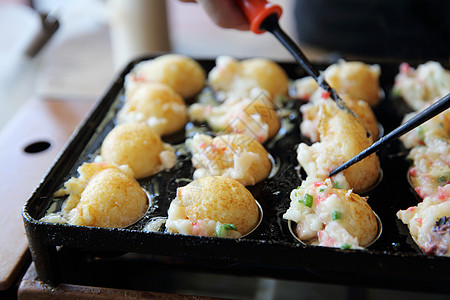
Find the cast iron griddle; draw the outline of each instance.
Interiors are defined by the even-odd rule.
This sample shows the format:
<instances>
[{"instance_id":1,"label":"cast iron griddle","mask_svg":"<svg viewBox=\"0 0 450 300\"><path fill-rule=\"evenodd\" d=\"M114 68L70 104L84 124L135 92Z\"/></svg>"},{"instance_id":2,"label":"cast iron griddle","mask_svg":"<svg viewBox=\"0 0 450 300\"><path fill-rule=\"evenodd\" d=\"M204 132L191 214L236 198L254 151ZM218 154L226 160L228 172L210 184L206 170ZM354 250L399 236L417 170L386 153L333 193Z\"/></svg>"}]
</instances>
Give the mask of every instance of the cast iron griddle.
<instances>
[{"instance_id":1,"label":"cast iron griddle","mask_svg":"<svg viewBox=\"0 0 450 300\"><path fill-rule=\"evenodd\" d=\"M192 270L201 269L234 275L250 275L326 282L331 283L445 292L450 292L450 258L427 256L412 242L407 229L396 217L396 212L418 203L417 197L408 184L406 176L409 164L405 157L407 153L397 141L378 152L384 176L379 185L367 194L368 202L381 219L383 230L379 239L366 250L345 250L325 247L305 246L297 242L290 234L287 221L281 218L290 204L289 193L301 183L297 167L296 146L304 140L299 130L300 118L298 114L299 100L287 102L286 107L288 112L282 122L283 126L278 136L264 144L276 161L276 172L266 180L248 188L263 208L263 219L260 226L252 233L244 238L236 240L142 231L146 223L153 217L165 217L171 200L175 198L176 188L186 184L193 172L189 153L183 151L184 136L189 134L189 129L164 139L178 149L178 165L173 169L138 181L152 196L152 204L146 216L136 224L126 229L114 229L43 223L39 221L53 202L53 193L61 187L68 178L78 175L75 169L84 162L92 161L106 135L115 125L115 115L123 103L123 88L125 75L139 62L153 57L144 57L129 64L123 71L78 130L24 206L23 216L32 256L39 278L46 283L54 285L67 280L67 265L76 266L68 257L61 255L65 249L97 259L108 258L108 263L113 264L125 253L135 253L143 263L155 263ZM400 62L365 62L379 64L381 68L380 84L385 94L384 99L374 110L385 131L389 132L400 124L403 115L407 110L404 104L390 94ZM291 63L280 63L292 80L306 76L298 65ZM215 65L214 60L196 59L208 71ZM322 71L327 65L315 65Z\"/></svg>"}]
</instances>

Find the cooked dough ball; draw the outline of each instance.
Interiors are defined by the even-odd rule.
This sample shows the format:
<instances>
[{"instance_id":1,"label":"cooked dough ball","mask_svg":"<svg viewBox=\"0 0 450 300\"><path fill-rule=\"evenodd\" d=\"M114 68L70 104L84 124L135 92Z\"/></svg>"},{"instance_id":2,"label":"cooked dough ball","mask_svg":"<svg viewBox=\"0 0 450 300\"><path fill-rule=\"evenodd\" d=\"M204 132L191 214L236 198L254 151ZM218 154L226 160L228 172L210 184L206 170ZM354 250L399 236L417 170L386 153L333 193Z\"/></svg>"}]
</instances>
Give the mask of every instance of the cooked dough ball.
<instances>
[{"instance_id":1,"label":"cooked dough ball","mask_svg":"<svg viewBox=\"0 0 450 300\"><path fill-rule=\"evenodd\" d=\"M122 124L115 127L108 133L103 142L101 148L101 158L105 161L114 163L120 165L127 165L133 170L135 178L141 178L149 176L162 170L172 168L176 162L176 156L173 148L169 145L162 142L160 136L146 124L134 122Z\"/></svg>"},{"instance_id":2,"label":"cooked dough ball","mask_svg":"<svg viewBox=\"0 0 450 300\"><path fill-rule=\"evenodd\" d=\"M416 146L423 145L428 145L432 144L437 140L450 140L450 109L448 109L408 132L400 137L400 139L406 148L412 148ZM406 122L417 114L419 112L413 112L405 115L402 123ZM424 109L433 103L429 102L422 108Z\"/></svg>"},{"instance_id":3,"label":"cooked dough ball","mask_svg":"<svg viewBox=\"0 0 450 300\"><path fill-rule=\"evenodd\" d=\"M300 111L302 114L302 122L300 126L302 134L307 137L313 142L319 141L319 137L318 126L320 117L319 110L321 109L326 110L328 115L332 115L336 113L339 108L329 96L329 94L322 89L317 89L311 97L309 103L301 106ZM374 113L368 103L362 100L355 100L345 95L342 98L347 105L359 118L363 125L371 134L375 141L379 136L379 131L378 122Z\"/></svg>"},{"instance_id":4,"label":"cooked dough ball","mask_svg":"<svg viewBox=\"0 0 450 300\"><path fill-rule=\"evenodd\" d=\"M380 130L378 126L379 124L374 112L368 104L368 103L362 100L355 100L344 95L342 98L347 105L358 117L365 129L370 132L371 135L374 141L381 137L380 136Z\"/></svg>"},{"instance_id":5,"label":"cooked dough ball","mask_svg":"<svg viewBox=\"0 0 450 300\"><path fill-rule=\"evenodd\" d=\"M327 179L323 182L310 180L304 181L300 187L292 191L290 196L291 200L290 207L282 217L297 223L296 230L296 234L299 239L322 246L349 248L354 248L365 247L374 241L378 232L378 225L376 217L374 213L364 198L350 191L334 188L330 179Z\"/></svg>"},{"instance_id":6,"label":"cooked dough ball","mask_svg":"<svg viewBox=\"0 0 450 300\"><path fill-rule=\"evenodd\" d=\"M426 254L430 254L442 256L450 256L450 201L447 200L450 195L450 185L447 186L444 199L440 199L435 197L428 197L416 206L411 207L405 210L401 210L397 212L397 216L402 222L408 226L411 236L415 242Z\"/></svg>"},{"instance_id":7,"label":"cooked dough ball","mask_svg":"<svg viewBox=\"0 0 450 300\"><path fill-rule=\"evenodd\" d=\"M252 194L241 184L237 181L231 178L222 176L212 176L195 180L187 185L177 189L177 196L171 203L168 212L168 218L166 224L166 228L171 232L192 235L230 237L239 237L250 232L257 226L259 219L259 208Z\"/></svg>"},{"instance_id":8,"label":"cooked dough ball","mask_svg":"<svg viewBox=\"0 0 450 300\"><path fill-rule=\"evenodd\" d=\"M216 60L216 66L208 73L208 82L215 91L221 91L226 93L230 92L239 95L247 95L249 91L256 87L267 91L272 98L279 96L287 95L289 82L288 76L282 68L276 63L268 59L262 58L253 58L240 61L228 56L219 56Z\"/></svg>"},{"instance_id":9,"label":"cooked dough ball","mask_svg":"<svg viewBox=\"0 0 450 300\"><path fill-rule=\"evenodd\" d=\"M328 67L324 72L325 80L341 95L345 94L354 99L361 99L367 102L372 107L376 105L380 100L380 88L379 83L380 69L379 65L368 65L364 63L356 61L346 62L341 60L341 61Z\"/></svg>"},{"instance_id":10,"label":"cooked dough ball","mask_svg":"<svg viewBox=\"0 0 450 300\"><path fill-rule=\"evenodd\" d=\"M204 86L206 77L205 72L199 63L192 59L186 56L178 54L165 54L157 57L151 60L144 61L136 65L126 79L126 89L128 90L132 89L137 82L157 82L166 84L173 88L180 95L185 98L191 98L200 92Z\"/></svg>"},{"instance_id":11,"label":"cooked dough ball","mask_svg":"<svg viewBox=\"0 0 450 300\"><path fill-rule=\"evenodd\" d=\"M194 179L215 175L220 175L230 177L237 180L244 185L252 185L266 178L270 173L272 165L267 151L260 143L243 134L226 134L213 138L207 135L197 133L193 138L186 141L187 148L193 153L192 161L193 165L196 169L193 175Z\"/></svg>"},{"instance_id":12,"label":"cooked dough ball","mask_svg":"<svg viewBox=\"0 0 450 300\"><path fill-rule=\"evenodd\" d=\"M450 140L447 139L443 140L436 139L430 144L423 146L418 146L411 149L408 156L413 162L413 163L408 173L409 182L419 196L423 199L427 197L436 197L442 193L442 189L448 184L450 188Z\"/></svg>"},{"instance_id":13,"label":"cooked dough ball","mask_svg":"<svg viewBox=\"0 0 450 300\"><path fill-rule=\"evenodd\" d=\"M307 76L294 80L291 85L290 94L293 98L299 99L305 101L309 101L314 93L319 89L319 87L317 83L314 79L314 78L310 76Z\"/></svg>"},{"instance_id":14,"label":"cooked dough ball","mask_svg":"<svg viewBox=\"0 0 450 300\"><path fill-rule=\"evenodd\" d=\"M134 175L132 170L126 165L118 166L119 165L103 162L96 162L94 163L83 163L77 170L79 177L73 177L66 181L63 188L55 193L55 197L61 197L59 196L69 195L68 199L64 203L62 209L66 214L76 206L80 200L81 194L93 176L105 169L114 168L119 169L123 173L132 179Z\"/></svg>"},{"instance_id":15,"label":"cooked dough ball","mask_svg":"<svg viewBox=\"0 0 450 300\"><path fill-rule=\"evenodd\" d=\"M69 214L69 223L75 225L95 226L104 227L124 227L133 224L141 218L147 209L148 203L146 194L135 180L125 175L116 169L105 169L97 174L91 179L81 195L80 202Z\"/></svg>"},{"instance_id":16,"label":"cooked dough ball","mask_svg":"<svg viewBox=\"0 0 450 300\"><path fill-rule=\"evenodd\" d=\"M248 97L243 97L231 96L225 100L225 102L217 106L206 104L196 103L190 106L189 111L189 116L192 121L206 121L216 132L229 133L231 132L244 134L262 143L276 135L281 127L281 123L272 103L265 92L259 89L253 89Z\"/></svg>"},{"instance_id":17,"label":"cooked dough ball","mask_svg":"<svg viewBox=\"0 0 450 300\"><path fill-rule=\"evenodd\" d=\"M161 135L168 135L180 130L184 127L188 119L187 112L187 108L183 98L167 85L158 83L139 83L133 91L127 94L126 100L124 106L117 115L119 123L134 122L145 122L156 132Z\"/></svg>"},{"instance_id":18,"label":"cooked dough ball","mask_svg":"<svg viewBox=\"0 0 450 300\"><path fill-rule=\"evenodd\" d=\"M148 201L146 193L144 191L133 177L133 172L127 167L101 162L103 163L85 163L78 168L79 177L73 177L66 181L63 188L54 195L57 196L69 195L63 204L61 212L57 213L52 213L44 217L42 221L58 223L66 223L74 225L94 226L103 227L125 227L134 223L140 219L146 211L148 207Z\"/></svg>"},{"instance_id":19,"label":"cooked dough ball","mask_svg":"<svg viewBox=\"0 0 450 300\"><path fill-rule=\"evenodd\" d=\"M320 142L315 143L309 146L304 143L299 144L297 151L297 158L300 165L310 177L317 178L323 180L327 178L332 170L354 157L373 143L372 137L367 137L366 131L358 119L346 111L339 109L335 115L328 115L325 110L321 110L321 118L319 124L319 138ZM381 170L378 157L374 153L333 177L333 181L340 185L340 187L346 189L353 188L357 194L371 188L378 182Z\"/></svg>"},{"instance_id":20,"label":"cooked dough ball","mask_svg":"<svg viewBox=\"0 0 450 300\"><path fill-rule=\"evenodd\" d=\"M430 61L420 65L415 69L408 64L403 62L400 66L400 72L396 76L393 91L402 97L409 106L415 110L419 110L431 102L443 97L450 92L450 71L443 68L441 64L433 61Z\"/></svg>"},{"instance_id":21,"label":"cooked dough ball","mask_svg":"<svg viewBox=\"0 0 450 300\"><path fill-rule=\"evenodd\" d=\"M371 107L377 105L380 100L380 94L379 77L381 72L379 65L369 65L361 62L355 61L346 62L342 60L337 63L329 66L323 73L325 79L338 93L342 97L346 97L357 100L363 100L368 103ZM319 87L315 80L309 76L295 80L292 85L294 91L292 95L294 97L303 100L310 100L310 97L316 92Z\"/></svg>"}]
</instances>

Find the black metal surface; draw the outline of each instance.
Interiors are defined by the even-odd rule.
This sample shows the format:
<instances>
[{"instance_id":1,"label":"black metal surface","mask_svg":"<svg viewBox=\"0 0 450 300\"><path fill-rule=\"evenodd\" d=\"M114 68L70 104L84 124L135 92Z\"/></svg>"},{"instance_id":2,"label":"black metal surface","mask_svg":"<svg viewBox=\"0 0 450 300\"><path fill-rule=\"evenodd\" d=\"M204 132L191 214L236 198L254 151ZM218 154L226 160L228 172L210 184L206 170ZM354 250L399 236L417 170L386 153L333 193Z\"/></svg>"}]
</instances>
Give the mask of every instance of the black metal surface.
<instances>
[{"instance_id":1,"label":"black metal surface","mask_svg":"<svg viewBox=\"0 0 450 300\"><path fill-rule=\"evenodd\" d=\"M54 285L67 279L64 275L68 261L61 260L57 246L98 257L104 257L112 253L110 263L114 263L114 257L126 253L137 253L143 262L153 260L183 269L188 261L188 269L204 268L233 275L245 274L295 280L309 280L370 287L407 288L410 284L414 290L450 292L449 258L426 256L413 244L406 227L396 217L397 211L418 203L409 186L406 177L408 165L399 143L395 142L379 151L384 177L380 184L368 194L368 202L380 218L383 225L383 232L379 239L365 251L308 246L303 246L292 237L282 216L289 206L289 193L301 183L297 173L296 145L302 141L298 126L300 121L297 115L292 114L283 120L284 125L280 135L265 145L277 163L277 172L271 177L249 188L262 207L264 215L261 225L250 235L242 239L224 239L142 231L141 229L150 218L167 215L167 209L178 187L187 184L182 178L190 178L193 172L189 155L179 155L179 162L175 168L138 181L153 195L151 210L141 221L131 227L123 229L113 229L44 223L39 221L53 201L52 196L69 177L76 176L76 169L81 163L92 160L106 134L114 127L114 116L121 104L124 78L136 63L149 57L145 57L129 64L72 138L70 142L26 203L23 210L23 217L32 255L38 275L44 282ZM404 107L389 95L400 63L380 64L382 71L380 81L386 97L374 111L387 133L399 125L403 116L398 107ZM298 65L290 63L279 63L293 80L305 75ZM167 137L166 141L180 146L184 140L184 132ZM216 63L211 60L197 60L208 72ZM291 102L292 111L296 111L300 102ZM320 69L325 69L325 65L316 65Z\"/></svg>"}]
</instances>

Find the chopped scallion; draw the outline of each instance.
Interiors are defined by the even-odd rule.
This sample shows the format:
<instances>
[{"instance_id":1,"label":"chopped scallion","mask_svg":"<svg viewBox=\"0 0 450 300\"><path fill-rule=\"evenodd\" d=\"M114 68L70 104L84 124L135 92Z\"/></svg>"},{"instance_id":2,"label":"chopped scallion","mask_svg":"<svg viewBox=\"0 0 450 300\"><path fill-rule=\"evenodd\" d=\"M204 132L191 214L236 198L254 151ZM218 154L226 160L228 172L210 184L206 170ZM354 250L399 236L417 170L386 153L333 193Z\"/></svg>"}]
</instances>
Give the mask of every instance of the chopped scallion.
<instances>
[{"instance_id":1,"label":"chopped scallion","mask_svg":"<svg viewBox=\"0 0 450 300\"><path fill-rule=\"evenodd\" d=\"M438 178L437 180L442 186L446 184L450 181L450 173L448 173L439 177Z\"/></svg>"},{"instance_id":2,"label":"chopped scallion","mask_svg":"<svg viewBox=\"0 0 450 300\"><path fill-rule=\"evenodd\" d=\"M418 137L421 139L425 138L424 137L425 131L423 127L424 126L419 126L417 130Z\"/></svg>"},{"instance_id":3,"label":"chopped scallion","mask_svg":"<svg viewBox=\"0 0 450 300\"><path fill-rule=\"evenodd\" d=\"M313 196L309 195L311 194L306 193L304 198L303 201L304 205L305 205L311 208L313 203Z\"/></svg>"},{"instance_id":4,"label":"chopped scallion","mask_svg":"<svg viewBox=\"0 0 450 300\"><path fill-rule=\"evenodd\" d=\"M348 250L346 249L350 249L353 247L349 244L345 243L341 245L341 249Z\"/></svg>"},{"instance_id":5,"label":"chopped scallion","mask_svg":"<svg viewBox=\"0 0 450 300\"><path fill-rule=\"evenodd\" d=\"M333 187L334 188L338 189L342 189L342 188L339 182L334 182Z\"/></svg>"},{"instance_id":6,"label":"chopped scallion","mask_svg":"<svg viewBox=\"0 0 450 300\"><path fill-rule=\"evenodd\" d=\"M341 215L342 216L341 212L337 211L333 211L332 214L332 220L337 220L341 219Z\"/></svg>"},{"instance_id":7,"label":"chopped scallion","mask_svg":"<svg viewBox=\"0 0 450 300\"><path fill-rule=\"evenodd\" d=\"M225 237L226 235L226 231L231 230L237 231L237 229L235 225L231 224L221 224L223 225L216 226L216 236L219 237Z\"/></svg>"}]
</instances>

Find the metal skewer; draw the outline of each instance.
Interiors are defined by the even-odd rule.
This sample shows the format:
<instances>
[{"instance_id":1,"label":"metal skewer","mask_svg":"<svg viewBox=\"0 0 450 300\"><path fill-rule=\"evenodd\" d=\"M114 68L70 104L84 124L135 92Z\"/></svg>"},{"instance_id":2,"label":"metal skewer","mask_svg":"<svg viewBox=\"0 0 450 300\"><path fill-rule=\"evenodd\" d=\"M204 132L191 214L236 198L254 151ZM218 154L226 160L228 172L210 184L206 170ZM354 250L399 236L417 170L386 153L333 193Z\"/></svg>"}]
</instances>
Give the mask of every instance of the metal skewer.
<instances>
[{"instance_id":1,"label":"metal skewer","mask_svg":"<svg viewBox=\"0 0 450 300\"><path fill-rule=\"evenodd\" d=\"M260 28L267 31L272 33L285 47L292 55L295 59L310 76L317 82L320 87L330 94L331 99L336 103L339 108L344 109L349 112L355 115L354 113L339 96L336 91L327 83L325 79L316 68L312 65L308 59L297 45L282 29L279 25L278 21L278 17L275 13L266 17L264 21L261 23Z\"/></svg>"},{"instance_id":2,"label":"metal skewer","mask_svg":"<svg viewBox=\"0 0 450 300\"><path fill-rule=\"evenodd\" d=\"M409 120L392 131L387 135L381 138L373 144L337 168L331 171L329 175L330 177L348 168L352 165L358 162L368 156L374 153L387 144L395 140L404 134L415 128L444 111L450 107L450 93L445 96L436 102L419 113Z\"/></svg>"},{"instance_id":3,"label":"metal skewer","mask_svg":"<svg viewBox=\"0 0 450 300\"><path fill-rule=\"evenodd\" d=\"M339 96L335 89L331 87L320 73L310 62L298 46L282 29L279 24L278 20L282 12L281 6L267 2L266 0L235 0L237 4L241 9L249 21L252 32L259 34L267 31L273 34L293 56L294 58L307 73L309 75L314 79L321 88L328 92L331 98L337 105L341 109L342 109L356 117L356 115ZM366 130L366 133L369 138L370 132Z\"/></svg>"}]
</instances>

